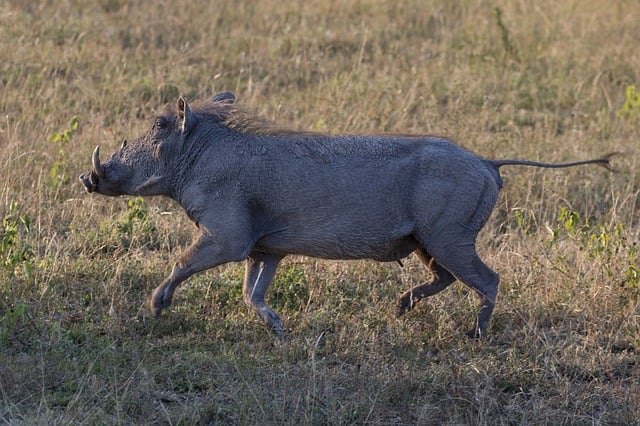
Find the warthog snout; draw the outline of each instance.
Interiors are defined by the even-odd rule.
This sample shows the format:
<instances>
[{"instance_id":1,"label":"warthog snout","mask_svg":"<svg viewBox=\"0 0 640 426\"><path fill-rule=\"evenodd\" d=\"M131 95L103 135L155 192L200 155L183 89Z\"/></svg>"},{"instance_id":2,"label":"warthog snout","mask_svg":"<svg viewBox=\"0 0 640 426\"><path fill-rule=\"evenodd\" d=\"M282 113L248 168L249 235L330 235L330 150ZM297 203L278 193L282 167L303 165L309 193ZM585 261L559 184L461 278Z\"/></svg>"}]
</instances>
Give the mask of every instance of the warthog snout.
<instances>
[{"instance_id":1,"label":"warthog snout","mask_svg":"<svg viewBox=\"0 0 640 426\"><path fill-rule=\"evenodd\" d=\"M91 172L82 174L79 178L89 193L96 191L98 184L98 178L104 178L104 167L101 165L99 157L99 146L96 146L92 156L92 162L93 168Z\"/></svg>"}]
</instances>

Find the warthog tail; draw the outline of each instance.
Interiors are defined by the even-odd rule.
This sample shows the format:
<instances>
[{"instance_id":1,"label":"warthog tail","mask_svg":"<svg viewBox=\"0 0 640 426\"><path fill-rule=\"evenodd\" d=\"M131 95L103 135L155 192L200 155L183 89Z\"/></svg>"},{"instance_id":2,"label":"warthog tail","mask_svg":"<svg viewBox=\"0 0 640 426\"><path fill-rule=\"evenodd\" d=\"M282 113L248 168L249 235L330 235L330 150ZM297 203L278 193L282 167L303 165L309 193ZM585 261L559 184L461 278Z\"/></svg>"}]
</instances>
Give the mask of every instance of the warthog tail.
<instances>
[{"instance_id":1,"label":"warthog tail","mask_svg":"<svg viewBox=\"0 0 640 426\"><path fill-rule=\"evenodd\" d=\"M546 163L527 160L488 160L488 162L498 170L501 166L509 165L549 168L564 168L590 164L595 164L603 167L610 171L615 172L616 170L611 166L610 161L611 157L622 154L619 152L612 152L598 158L594 159L573 162L561 163Z\"/></svg>"}]
</instances>

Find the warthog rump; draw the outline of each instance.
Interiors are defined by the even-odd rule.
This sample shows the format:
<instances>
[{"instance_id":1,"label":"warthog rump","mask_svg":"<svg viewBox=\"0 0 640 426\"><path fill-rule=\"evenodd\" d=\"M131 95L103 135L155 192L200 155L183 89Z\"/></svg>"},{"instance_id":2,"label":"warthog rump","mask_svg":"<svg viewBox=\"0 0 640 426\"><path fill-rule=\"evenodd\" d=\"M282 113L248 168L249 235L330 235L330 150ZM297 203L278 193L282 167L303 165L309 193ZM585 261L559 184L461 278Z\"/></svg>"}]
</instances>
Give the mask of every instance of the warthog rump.
<instances>
[{"instance_id":1,"label":"warthog rump","mask_svg":"<svg viewBox=\"0 0 640 426\"><path fill-rule=\"evenodd\" d=\"M497 294L499 276L476 255L476 238L494 208L502 182L499 172L500 166L570 167L585 164L596 164L608 167L610 155L590 160L558 164L552 164L523 160L485 160L444 138L429 136L378 135L346 135L336 136L284 130L246 113L235 105L235 95L225 91L191 108L183 97L178 100L177 109L158 116L148 132L130 143L124 141L120 149L102 163L98 146L92 155L92 170L79 177L87 191L108 195L163 195L176 200L199 229L198 238L180 257L169 275L154 291L150 305L157 316L171 304L174 293L180 283L194 274L227 262L246 261L243 295L245 302L253 308L271 330L281 337L284 332L282 321L265 302L265 294L280 262L286 255L295 254L331 259L374 259L380 261L399 261L412 253L431 271L431 281L406 291L397 301L397 316L413 308L418 301L441 291L457 280L471 287L480 297L479 314L469 334L474 337L485 336Z\"/></svg>"}]
</instances>

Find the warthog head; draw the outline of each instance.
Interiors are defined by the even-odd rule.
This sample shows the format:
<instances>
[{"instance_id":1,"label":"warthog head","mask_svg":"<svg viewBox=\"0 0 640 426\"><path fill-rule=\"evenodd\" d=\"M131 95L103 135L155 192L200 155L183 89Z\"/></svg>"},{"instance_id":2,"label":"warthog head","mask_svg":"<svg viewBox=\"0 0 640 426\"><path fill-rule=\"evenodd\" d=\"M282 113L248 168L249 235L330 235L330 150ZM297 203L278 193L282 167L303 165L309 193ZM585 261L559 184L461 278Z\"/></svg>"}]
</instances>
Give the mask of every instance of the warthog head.
<instances>
[{"instance_id":1,"label":"warthog head","mask_svg":"<svg viewBox=\"0 0 640 426\"><path fill-rule=\"evenodd\" d=\"M132 195L171 195L171 180L175 178L173 171L173 164L180 156L184 140L195 126L198 119L196 115L191 113L190 107L184 99L179 98L177 108L177 114L168 114L157 116L150 130L145 134L130 143L124 140L119 150L111 155L103 164L100 159L100 147L96 145L92 157L92 170L79 176L81 181L88 192L96 192L107 196ZM228 92L218 93L213 99L214 102L229 104L234 102L235 96Z\"/></svg>"}]
</instances>

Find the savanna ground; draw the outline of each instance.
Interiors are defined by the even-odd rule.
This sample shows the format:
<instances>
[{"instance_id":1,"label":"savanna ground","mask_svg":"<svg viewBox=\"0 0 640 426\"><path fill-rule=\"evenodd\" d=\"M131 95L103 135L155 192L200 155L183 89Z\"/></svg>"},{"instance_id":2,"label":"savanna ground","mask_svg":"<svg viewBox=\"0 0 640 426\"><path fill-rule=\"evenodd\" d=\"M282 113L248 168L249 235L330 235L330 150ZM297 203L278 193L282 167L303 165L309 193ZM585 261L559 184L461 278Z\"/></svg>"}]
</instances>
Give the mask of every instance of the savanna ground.
<instances>
[{"instance_id":1,"label":"savanna ground","mask_svg":"<svg viewBox=\"0 0 640 426\"><path fill-rule=\"evenodd\" d=\"M627 424L640 423L640 298L638 141L640 100L631 85L640 85L640 7L636 1L441 2L431 1L251 1L129 2L114 0L61 2L4 2L0 8L0 217L0 422L19 424ZM292 257L284 262L268 297L287 325L287 339L278 342L241 301L242 264L229 264L193 278L178 290L172 309L156 321L148 310L148 297L192 238L193 227L179 207L165 199L109 198L85 194L76 176L90 168L91 150L99 143L106 154L147 129L154 115L182 94L195 101L223 90L234 90L242 104L288 127L326 132L373 132L429 133L446 135L485 157L562 161L591 158L614 150L625 154L614 159L616 175L596 166L557 171L510 167L503 170L505 188L477 246L484 260L501 274L501 289L489 336L478 342L464 336L476 313L476 297L460 283L420 305L399 320L394 318L394 301L403 291L428 279L426 272L412 256L401 266L371 262L338 262Z\"/></svg>"}]
</instances>

